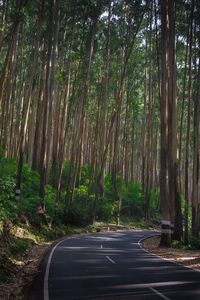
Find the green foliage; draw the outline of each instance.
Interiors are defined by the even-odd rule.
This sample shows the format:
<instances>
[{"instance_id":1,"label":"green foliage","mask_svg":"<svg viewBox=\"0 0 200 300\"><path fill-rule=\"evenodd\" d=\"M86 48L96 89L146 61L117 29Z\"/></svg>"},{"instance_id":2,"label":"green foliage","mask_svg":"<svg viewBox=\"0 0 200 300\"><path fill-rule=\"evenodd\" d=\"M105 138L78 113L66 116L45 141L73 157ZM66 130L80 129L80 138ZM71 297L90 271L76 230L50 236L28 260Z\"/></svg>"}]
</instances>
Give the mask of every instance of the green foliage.
<instances>
[{"instance_id":1,"label":"green foliage","mask_svg":"<svg viewBox=\"0 0 200 300\"><path fill-rule=\"evenodd\" d=\"M56 207L56 203L55 199L56 199L55 191L51 185L46 185L45 190L45 198L46 210L48 217L52 218L55 212Z\"/></svg>"},{"instance_id":2,"label":"green foliage","mask_svg":"<svg viewBox=\"0 0 200 300\"><path fill-rule=\"evenodd\" d=\"M0 178L0 188L1 192L0 197L0 221L1 221L7 218L12 219L16 217L17 215L17 207L16 203L13 202L14 192L13 193L15 184L14 179L8 176L3 180L4 179Z\"/></svg>"},{"instance_id":3,"label":"green foliage","mask_svg":"<svg viewBox=\"0 0 200 300\"><path fill-rule=\"evenodd\" d=\"M54 240L59 238L62 237L67 234L67 227L65 225L61 224L57 225L53 227L48 226L43 224L41 228L39 233L37 232L34 233L38 235L40 241L45 241Z\"/></svg>"},{"instance_id":4,"label":"green foliage","mask_svg":"<svg viewBox=\"0 0 200 300\"><path fill-rule=\"evenodd\" d=\"M16 173L16 162L13 160L8 160L1 158L0 159L0 192L1 190L0 197L0 221L2 221L7 218L11 219L15 219L17 217L18 211L17 204L13 201L14 197L15 180L14 177Z\"/></svg>"},{"instance_id":5,"label":"green foliage","mask_svg":"<svg viewBox=\"0 0 200 300\"><path fill-rule=\"evenodd\" d=\"M24 164L23 168L21 190L20 199L19 203L16 202L14 193L16 181L17 165L15 160L11 160L0 158L0 191L1 189L0 198L0 221L5 220L3 219L18 220L19 222L19 216L23 215L27 217L29 221L33 224L38 224L38 217L36 214L36 210L38 206L41 202L41 199L38 195L40 180L39 174L37 172L33 171L25 164ZM46 204L46 213L47 221L52 219L55 213L56 206L55 197L55 191L51 185L47 185L46 188L45 202Z\"/></svg>"},{"instance_id":6,"label":"green foliage","mask_svg":"<svg viewBox=\"0 0 200 300\"><path fill-rule=\"evenodd\" d=\"M200 242L199 238L198 238L191 236L189 238L189 242L187 246L187 249L190 250L200 250Z\"/></svg>"},{"instance_id":7,"label":"green foliage","mask_svg":"<svg viewBox=\"0 0 200 300\"><path fill-rule=\"evenodd\" d=\"M40 222L41 217L36 214L37 207L39 206L42 200L38 195L40 180L39 174L38 173L33 171L25 165L23 169L23 177L21 193L21 199L19 204L20 206L20 212L25 215L28 216L29 221L34 224L39 224ZM55 197L56 199L55 190L51 185L46 185L45 190L45 207L46 217L45 215L46 221L44 222L50 222L54 216L56 208L56 204Z\"/></svg>"},{"instance_id":8,"label":"green foliage","mask_svg":"<svg viewBox=\"0 0 200 300\"><path fill-rule=\"evenodd\" d=\"M60 231L57 233L51 233L51 229L48 229L48 224L52 224L59 227L62 225L64 215L66 199L66 193L64 188L69 174L69 163L65 161L64 169L63 190L61 190L61 199L58 206L56 203L56 192L54 186L53 172L51 171L50 180L45 189L45 216L37 216L36 211L42 200L38 195L40 180L39 174L31 170L25 163L23 169L21 191L21 195L19 203L16 202L14 195L17 165L15 160L9 160L1 159L0 187L1 191L0 198L0 220L8 219L15 220L23 220L27 219L29 223L35 226L40 230L46 225L44 236L60 236ZM97 219L108 222L117 220L117 217L120 211L120 217L127 217L133 221L138 221L143 218L144 213L142 189L140 184L132 183L132 182L120 184L120 177L117 178L118 193L120 200L113 201L112 197L113 189L111 176L106 175L104 182L104 192L103 196L96 204L96 213ZM84 166L81 170L81 184L75 188L70 217L68 222L75 225L84 225L91 224L93 211L95 202L95 190L89 195L89 188L90 166ZM151 216L157 217L158 205L158 190L152 190L150 212Z\"/></svg>"},{"instance_id":9,"label":"green foliage","mask_svg":"<svg viewBox=\"0 0 200 300\"><path fill-rule=\"evenodd\" d=\"M182 241L177 240L173 240L172 243L172 247L178 249L179 249L183 248L184 245L183 245Z\"/></svg>"},{"instance_id":10,"label":"green foliage","mask_svg":"<svg viewBox=\"0 0 200 300\"><path fill-rule=\"evenodd\" d=\"M26 165L24 165L23 170L22 182L21 187L21 197L19 205L20 209L20 213L23 214L27 215L30 219L31 221L34 217L35 213L37 207L41 201L40 197L38 196L39 184L39 177L38 173L33 171Z\"/></svg>"},{"instance_id":11,"label":"green foliage","mask_svg":"<svg viewBox=\"0 0 200 300\"><path fill-rule=\"evenodd\" d=\"M135 229L147 229L152 230L150 229L155 229L155 227L159 225L157 220L157 222L146 221L141 219L142 220L138 220L134 218L125 216L121 216L120 220L120 224L122 224L128 227L128 228Z\"/></svg>"},{"instance_id":12,"label":"green foliage","mask_svg":"<svg viewBox=\"0 0 200 300\"><path fill-rule=\"evenodd\" d=\"M17 172L17 163L15 159L7 159L1 156L0 157L0 177L3 178L5 177L3 176L9 176L13 177L16 176Z\"/></svg>"},{"instance_id":13,"label":"green foliage","mask_svg":"<svg viewBox=\"0 0 200 300\"><path fill-rule=\"evenodd\" d=\"M112 181L111 176L107 175L106 174L104 184L104 195L99 200L96 204L96 219L108 222L111 221L116 221L119 211L121 217L126 216L130 219L138 221L144 217L144 202L141 185L136 183L128 182L130 183L124 183L121 190L120 183L120 178L117 179L118 193L121 200L113 201L112 196L113 190L112 185ZM91 222L93 206L95 201L95 194L90 194L89 196L89 191L88 187L89 183L89 174L90 168L86 166L82 168L81 173L82 177L81 181L81 185L75 188L74 199L72 205L72 210L70 216L70 222L81 225L90 223ZM151 198L150 215L154 217L154 218L158 218L159 213L158 210L158 200L159 190L152 190L151 194Z\"/></svg>"},{"instance_id":14,"label":"green foliage","mask_svg":"<svg viewBox=\"0 0 200 300\"><path fill-rule=\"evenodd\" d=\"M87 185L89 184L89 180L90 168L89 166L83 166L81 170L81 185Z\"/></svg>"},{"instance_id":15,"label":"green foliage","mask_svg":"<svg viewBox=\"0 0 200 300\"><path fill-rule=\"evenodd\" d=\"M99 220L107 221L112 221L116 217L118 210L118 204L117 202L113 202L112 197L112 184L111 177L108 175L105 176L104 191L104 195L102 199L99 199L99 201L97 204L97 216Z\"/></svg>"},{"instance_id":16,"label":"green foliage","mask_svg":"<svg viewBox=\"0 0 200 300\"><path fill-rule=\"evenodd\" d=\"M172 243L172 247L176 248L176 249L193 250L199 250L200 248L200 243L199 239L192 236L190 236L189 239L187 246L183 241L173 240Z\"/></svg>"},{"instance_id":17,"label":"green foliage","mask_svg":"<svg viewBox=\"0 0 200 300\"><path fill-rule=\"evenodd\" d=\"M20 238L17 238L13 236L11 240L10 250L12 255L15 256L16 256L23 253L28 249L30 245L28 240Z\"/></svg>"},{"instance_id":18,"label":"green foliage","mask_svg":"<svg viewBox=\"0 0 200 300\"><path fill-rule=\"evenodd\" d=\"M48 181L49 185L53 186L55 188L56 185L55 185L57 178L58 180L59 172L59 168L57 163L55 166L51 165L50 172L49 180ZM63 168L63 171L61 181L61 186L65 188L67 180L68 180L69 174L69 168L70 164L69 161L65 160Z\"/></svg>"},{"instance_id":19,"label":"green foliage","mask_svg":"<svg viewBox=\"0 0 200 300\"><path fill-rule=\"evenodd\" d=\"M159 209L159 189L153 189L151 190L150 203L150 214L151 218L157 218L159 219L160 212Z\"/></svg>"},{"instance_id":20,"label":"green foliage","mask_svg":"<svg viewBox=\"0 0 200 300\"><path fill-rule=\"evenodd\" d=\"M79 187L75 188L74 195L74 200L72 204L72 208L70 216L70 222L71 220L72 224L85 225L90 223L91 221L92 212L93 202L93 198L92 194L90 197L88 194L88 186L84 185L80 185Z\"/></svg>"},{"instance_id":21,"label":"green foliage","mask_svg":"<svg viewBox=\"0 0 200 300\"><path fill-rule=\"evenodd\" d=\"M97 215L98 219L105 221L112 221L116 218L118 210L118 204L117 202L113 203L111 199L100 199L100 200L97 207Z\"/></svg>"},{"instance_id":22,"label":"green foliage","mask_svg":"<svg viewBox=\"0 0 200 300\"><path fill-rule=\"evenodd\" d=\"M143 201L142 190L141 185L134 183L130 182L128 183L123 185L123 189L122 206L121 211L122 209L122 214L127 216L132 217L136 219L139 219L143 217Z\"/></svg>"}]
</instances>

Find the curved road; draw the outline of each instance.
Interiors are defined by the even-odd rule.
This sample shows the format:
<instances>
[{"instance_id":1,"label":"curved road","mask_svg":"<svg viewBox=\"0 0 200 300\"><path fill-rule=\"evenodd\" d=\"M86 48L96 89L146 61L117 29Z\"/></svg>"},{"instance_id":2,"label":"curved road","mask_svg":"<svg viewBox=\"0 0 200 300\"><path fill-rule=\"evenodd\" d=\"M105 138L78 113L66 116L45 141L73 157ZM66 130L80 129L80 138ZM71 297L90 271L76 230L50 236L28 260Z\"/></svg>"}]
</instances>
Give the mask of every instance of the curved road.
<instances>
[{"instance_id":1,"label":"curved road","mask_svg":"<svg viewBox=\"0 0 200 300\"><path fill-rule=\"evenodd\" d=\"M44 262L39 275L34 285L31 293L30 300L116 300L127 300L131 299L140 300L159 300L163 299L168 300L190 299L195 300L200 299L200 272L191 270L167 261L146 252L139 246L139 240L152 234L151 232L143 231L139 232L122 231L124 232L104 233L73 237L62 241L53 247Z\"/></svg>"}]
</instances>

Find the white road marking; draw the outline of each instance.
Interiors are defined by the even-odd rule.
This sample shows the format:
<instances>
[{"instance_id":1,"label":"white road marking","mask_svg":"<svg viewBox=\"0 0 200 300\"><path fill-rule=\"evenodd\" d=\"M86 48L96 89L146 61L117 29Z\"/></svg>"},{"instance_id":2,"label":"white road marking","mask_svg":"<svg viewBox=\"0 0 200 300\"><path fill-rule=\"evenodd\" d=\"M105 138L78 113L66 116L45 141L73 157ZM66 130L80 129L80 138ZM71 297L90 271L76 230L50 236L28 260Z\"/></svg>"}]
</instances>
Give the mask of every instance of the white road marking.
<instances>
[{"instance_id":1,"label":"white road marking","mask_svg":"<svg viewBox=\"0 0 200 300\"><path fill-rule=\"evenodd\" d=\"M102 243L100 248L103 249L103 246Z\"/></svg>"},{"instance_id":2,"label":"white road marking","mask_svg":"<svg viewBox=\"0 0 200 300\"><path fill-rule=\"evenodd\" d=\"M108 256L105 257L112 263L115 264L117 263Z\"/></svg>"},{"instance_id":3,"label":"white road marking","mask_svg":"<svg viewBox=\"0 0 200 300\"><path fill-rule=\"evenodd\" d=\"M50 266L52 257L54 252L58 245L59 246L63 241L63 240L61 241L55 245L51 251L51 252L49 256L45 272L44 283L44 300L49 300L49 288L48 290L49 283L48 285L49 274Z\"/></svg>"},{"instance_id":4,"label":"white road marking","mask_svg":"<svg viewBox=\"0 0 200 300\"><path fill-rule=\"evenodd\" d=\"M161 293L155 289L151 287L149 289L158 295L162 298L166 300L170 300L171 299Z\"/></svg>"},{"instance_id":5,"label":"white road marking","mask_svg":"<svg viewBox=\"0 0 200 300\"><path fill-rule=\"evenodd\" d=\"M153 256L165 261L172 263L175 265L176 265L182 268L185 268L191 271L198 272L199 274L200 270L192 268L192 267L184 265L180 263L177 263L177 262L164 257L160 256L157 254L155 254L144 249L142 245L142 241L146 239L147 238L153 237L156 236L160 236L156 234L157 235L153 234L155 235L150 235L149 237L145 237L141 238L138 242L139 247L145 252L151 256Z\"/></svg>"}]
</instances>

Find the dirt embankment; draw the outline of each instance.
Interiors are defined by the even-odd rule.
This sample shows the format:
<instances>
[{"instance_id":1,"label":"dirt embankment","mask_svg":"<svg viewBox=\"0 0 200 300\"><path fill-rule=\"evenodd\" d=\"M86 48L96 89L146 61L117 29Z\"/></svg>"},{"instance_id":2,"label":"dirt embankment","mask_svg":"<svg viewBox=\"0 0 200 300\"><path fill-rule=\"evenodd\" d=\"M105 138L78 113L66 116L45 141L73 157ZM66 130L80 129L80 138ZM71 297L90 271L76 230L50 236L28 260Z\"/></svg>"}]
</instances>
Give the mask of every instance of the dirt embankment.
<instances>
[{"instance_id":1,"label":"dirt embankment","mask_svg":"<svg viewBox=\"0 0 200 300\"><path fill-rule=\"evenodd\" d=\"M43 244L34 245L26 254L25 253L21 259L12 264L10 260L9 260L4 257L4 261L3 261L4 265L7 264L6 268L9 269L11 275L8 283L4 283L0 284L0 300L23 300L27 299L27 294L30 287L36 275L37 275L40 263L50 245L48 242ZM1 255L2 259L3 259L3 255Z\"/></svg>"}]
</instances>

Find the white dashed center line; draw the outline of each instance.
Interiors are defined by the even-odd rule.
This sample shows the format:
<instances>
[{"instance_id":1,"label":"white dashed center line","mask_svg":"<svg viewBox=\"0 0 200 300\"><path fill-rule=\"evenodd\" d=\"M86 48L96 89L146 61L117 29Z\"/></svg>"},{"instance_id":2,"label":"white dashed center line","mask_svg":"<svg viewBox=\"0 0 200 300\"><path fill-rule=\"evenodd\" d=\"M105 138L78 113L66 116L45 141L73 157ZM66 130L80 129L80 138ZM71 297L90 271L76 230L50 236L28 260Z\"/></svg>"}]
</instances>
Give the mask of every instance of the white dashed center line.
<instances>
[{"instance_id":1,"label":"white dashed center line","mask_svg":"<svg viewBox=\"0 0 200 300\"><path fill-rule=\"evenodd\" d=\"M108 256L105 257L112 263L115 264L117 263Z\"/></svg>"},{"instance_id":2,"label":"white dashed center line","mask_svg":"<svg viewBox=\"0 0 200 300\"><path fill-rule=\"evenodd\" d=\"M168 300L172 300L155 289L151 287L149 289L158 295L163 299Z\"/></svg>"}]
</instances>

